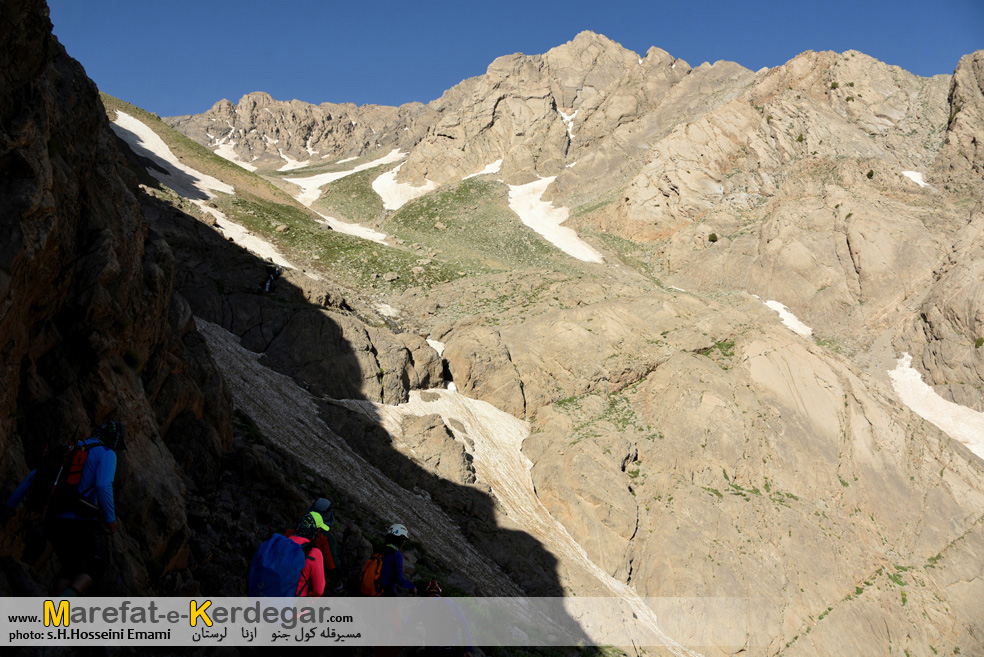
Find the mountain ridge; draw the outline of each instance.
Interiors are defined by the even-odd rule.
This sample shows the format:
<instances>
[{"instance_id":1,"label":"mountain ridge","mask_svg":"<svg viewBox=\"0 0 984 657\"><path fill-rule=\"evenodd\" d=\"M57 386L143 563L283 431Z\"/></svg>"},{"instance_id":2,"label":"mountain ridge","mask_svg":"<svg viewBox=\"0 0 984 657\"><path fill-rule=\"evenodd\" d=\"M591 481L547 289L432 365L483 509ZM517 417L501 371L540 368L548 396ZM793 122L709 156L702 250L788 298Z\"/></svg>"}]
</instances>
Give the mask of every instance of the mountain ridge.
<instances>
[{"instance_id":1,"label":"mountain ridge","mask_svg":"<svg viewBox=\"0 0 984 657\"><path fill-rule=\"evenodd\" d=\"M618 589L639 596L736 596L757 601L746 645L701 647L706 654L912 654L981 652L984 534L984 461L906 405L890 371L910 348L938 391L969 406L980 401L979 249L983 248L978 151L982 52L964 58L952 80L911 76L856 53L804 53L781 67L755 73L724 61L695 68L653 49L652 68L611 41L586 33L543 55L508 55L428 105L399 110L333 105L324 113L254 95L244 107L218 102L215 116L183 118L174 125L213 147L232 144L238 160L259 165L258 174L239 174L233 166L209 168L235 190L203 201L148 184L139 199L148 222L174 253L174 285L189 306L177 318L199 317L240 402L254 412L269 439L331 476L313 442L321 436L348 462L371 462L371 479L345 500L368 516L374 490L413 491L429 502L412 516L427 534L450 522L466 546L458 564L473 591L518 581L555 595ZM542 199L571 210L565 223L604 254L603 263L573 259L525 226L508 201L514 189L542 175L555 178ZM462 418L480 400L508 414L526 437L494 448ZM284 252L294 267L281 273L231 246L217 229L237 223ZM387 235L381 243L337 234L318 220L327 203ZM258 391L275 381L297 414L287 428ZM328 174L310 208L293 199L301 188L286 178ZM384 175L392 188L423 192L393 210L374 184ZM342 529L351 554L363 554L368 542L355 522ZM354 172L378 153L405 148L405 158ZM205 168L212 156L191 148L177 154L185 166ZM130 160L137 169L174 166L152 154ZM454 551L443 533L431 541L454 570ZM306 155L326 160L288 173L276 170ZM510 486L494 473L499 461L512 463ZM208 135L227 116L231 132ZM177 558L164 571L183 571Z\"/></svg>"}]
</instances>

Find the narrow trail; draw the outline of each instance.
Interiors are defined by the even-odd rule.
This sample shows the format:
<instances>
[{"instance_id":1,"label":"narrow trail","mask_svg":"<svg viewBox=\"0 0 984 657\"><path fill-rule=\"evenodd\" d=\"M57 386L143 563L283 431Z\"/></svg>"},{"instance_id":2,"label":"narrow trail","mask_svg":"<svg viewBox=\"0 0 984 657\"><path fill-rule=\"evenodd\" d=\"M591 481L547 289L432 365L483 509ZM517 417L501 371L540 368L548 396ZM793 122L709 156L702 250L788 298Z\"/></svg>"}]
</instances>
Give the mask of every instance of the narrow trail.
<instances>
[{"instance_id":1,"label":"narrow trail","mask_svg":"<svg viewBox=\"0 0 984 657\"><path fill-rule=\"evenodd\" d=\"M562 524L552 517L536 495L530 472L533 464L521 451L522 443L530 434L529 425L485 402L468 398L454 391L434 389L426 391L411 391L409 402L395 406L360 400L337 402L377 420L397 441L402 439L402 422L405 417L438 414L472 455L478 478L491 487L505 514L554 553L568 569L586 574L595 579L604 591L627 602L644 629L674 654L680 656L693 656L697 654L679 645L660 629L656 616L634 589L610 576L595 564Z\"/></svg>"}]
</instances>

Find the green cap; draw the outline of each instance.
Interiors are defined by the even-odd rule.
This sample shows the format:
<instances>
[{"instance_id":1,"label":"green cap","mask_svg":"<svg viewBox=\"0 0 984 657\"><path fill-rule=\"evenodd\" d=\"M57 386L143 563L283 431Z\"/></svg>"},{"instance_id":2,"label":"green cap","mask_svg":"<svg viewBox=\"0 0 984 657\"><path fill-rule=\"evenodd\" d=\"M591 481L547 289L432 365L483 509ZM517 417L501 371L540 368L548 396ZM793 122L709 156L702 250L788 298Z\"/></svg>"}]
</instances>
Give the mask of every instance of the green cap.
<instances>
[{"instance_id":1,"label":"green cap","mask_svg":"<svg viewBox=\"0 0 984 657\"><path fill-rule=\"evenodd\" d=\"M327 532L331 530L328 525L324 523L322 515L320 513L312 511L310 515L314 520L317 527L322 530Z\"/></svg>"}]
</instances>

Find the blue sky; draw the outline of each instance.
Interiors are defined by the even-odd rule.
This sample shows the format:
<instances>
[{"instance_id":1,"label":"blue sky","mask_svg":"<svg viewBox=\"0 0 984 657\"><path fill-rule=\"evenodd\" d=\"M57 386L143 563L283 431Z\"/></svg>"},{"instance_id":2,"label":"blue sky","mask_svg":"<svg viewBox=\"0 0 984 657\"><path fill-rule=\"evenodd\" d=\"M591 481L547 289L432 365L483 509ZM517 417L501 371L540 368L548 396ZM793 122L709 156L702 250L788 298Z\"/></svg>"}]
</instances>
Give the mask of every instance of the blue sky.
<instances>
[{"instance_id":1,"label":"blue sky","mask_svg":"<svg viewBox=\"0 0 984 657\"><path fill-rule=\"evenodd\" d=\"M654 45L695 66L705 61L733 60L751 69L780 65L804 50L858 50L923 76L952 73L961 55L984 48L984 0L896 0L892 2L789 0L674 1L608 0L553 2L502 0L496 2L409 0L398 1L292 0L279 4L246 0L171 0L151 3L140 0L49 0L55 34L104 91L164 116L202 112L224 97L234 101L250 91L266 91L276 99L387 104L432 100L465 78L483 74L493 58L516 52L538 54L572 39L582 29L600 33L641 54Z\"/></svg>"}]
</instances>

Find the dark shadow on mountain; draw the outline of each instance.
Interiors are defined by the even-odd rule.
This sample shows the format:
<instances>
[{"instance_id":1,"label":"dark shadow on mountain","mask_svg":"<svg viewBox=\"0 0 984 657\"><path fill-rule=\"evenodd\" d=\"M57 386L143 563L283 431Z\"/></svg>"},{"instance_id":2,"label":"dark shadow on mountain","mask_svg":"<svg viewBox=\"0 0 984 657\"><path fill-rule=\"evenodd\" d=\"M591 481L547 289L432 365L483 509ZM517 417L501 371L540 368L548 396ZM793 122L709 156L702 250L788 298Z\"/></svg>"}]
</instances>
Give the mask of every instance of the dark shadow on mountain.
<instances>
[{"instance_id":1,"label":"dark shadow on mountain","mask_svg":"<svg viewBox=\"0 0 984 657\"><path fill-rule=\"evenodd\" d=\"M200 182L197 178L189 174L170 163L164 161L156 154L144 146L139 135L116 123L112 123L111 128L119 140L127 145L134 156L127 158L131 160L135 158L143 164L149 174L159 179L163 177L162 182L190 200L206 201L210 198L206 193L200 190L198 186ZM121 144L120 151L126 151Z\"/></svg>"},{"instance_id":2,"label":"dark shadow on mountain","mask_svg":"<svg viewBox=\"0 0 984 657\"><path fill-rule=\"evenodd\" d=\"M497 502L486 487L456 483L426 469L396 449L388 432L371 416L334 401L347 400L395 403L405 400L410 389L442 386L443 361L426 376L414 376L412 353L384 329L364 326L337 292L327 293L324 285L298 272L277 276L278 269L222 237L214 228L149 196L143 201L152 226L165 236L176 256L175 289L189 301L196 316L218 325L239 337L242 346L261 355L262 364L289 376L318 399L320 418L362 458L404 489L407 505L423 494L442 508L476 550L507 574L516 589L532 596L564 596L557 560L537 539L524 532L499 526L495 518ZM427 553L423 540L412 540L408 545L418 587L437 577L451 594L490 596L510 595L472 580L452 564ZM391 518L379 517L371 530L355 537L343 528L339 535L346 561L346 589L351 594L358 591L358 570L374 546L379 548L386 526L403 515L398 507ZM390 340L389 347L408 357L396 391L381 387L371 399L363 391L385 375L373 369L385 357L371 340ZM362 512L360 502L345 491L333 490L324 493L336 501L339 518ZM410 527L411 539L448 529L441 526ZM278 500L268 500L269 506L282 506ZM265 536L254 537L256 546ZM294 509L298 517L304 508Z\"/></svg>"},{"instance_id":3,"label":"dark shadow on mountain","mask_svg":"<svg viewBox=\"0 0 984 657\"><path fill-rule=\"evenodd\" d=\"M367 390L392 403L412 387L440 384L441 362L434 361L434 374L414 357L414 341L363 325L328 286L300 287L293 276L276 277L269 264L228 242L212 228L138 188L146 162L137 157L138 177L127 170L94 85L52 36L47 9L41 0L14 0L6 3L0 25L0 61L3 65L0 143L0 223L6 236L0 285L12 304L4 306L2 454L0 486L5 497L38 462L44 445L87 435L105 419L118 419L126 424L130 447L120 454L114 482L118 530L110 539L110 567L86 593L90 596L235 596L244 594L249 563L261 541L296 524L311 500L321 495L334 499L347 592L354 593L358 570L391 519L370 512L351 491L334 489L330 476L323 476L260 432L245 408L233 410L229 390L194 319L196 314L233 332L271 367L286 372L318 395L360 399ZM471 532L476 549L511 569L512 578L487 579L539 594L562 595L555 560L532 536L496 527L491 497L466 487L445 487L387 444L385 435L361 425L347 442L373 441L366 466L401 475L450 497L473 497L467 515L449 507L452 520L481 527ZM21 510L0 527L0 595L33 595L50 588L58 562L35 537L43 523ZM450 582L458 575L454 555L440 559L415 543L406 551L418 581L435 576ZM184 194L205 200L191 185L193 180L145 153L159 173L166 168ZM498 595L460 577L456 585L463 592ZM448 531L448 526L412 526L417 537ZM381 372L366 364L405 361L407 368ZM70 654L72 649L28 647L18 653ZM529 583L520 563L533 563L540 577ZM95 654L139 652L111 647L91 650ZM408 490L406 504L422 497Z\"/></svg>"},{"instance_id":4,"label":"dark shadow on mountain","mask_svg":"<svg viewBox=\"0 0 984 657\"><path fill-rule=\"evenodd\" d=\"M555 557L534 538L523 532L500 528L495 521L495 501L491 494L477 487L456 484L425 469L396 450L387 431L367 415L332 402L336 399L365 400L366 380L382 376L376 371L366 371L380 354L367 333L357 334L361 344L356 348L346 337L361 325L353 313L341 309L345 303L336 296L332 309L315 303L311 297L325 298L318 283L310 282L317 292L294 285L297 275L276 277L267 292L267 284L276 268L223 238L211 227L160 202L149 201L159 206L151 225L162 233L173 249L177 262L174 288L188 300L196 316L219 325L239 337L243 347L262 355L261 363L292 378L320 399L321 419L357 453L409 492L424 491L455 521L474 546L505 571L518 586L532 596L563 596ZM409 389L419 385L403 376L405 389L396 393L398 400L392 400L393 391L382 392L370 401L403 401ZM453 576L461 592L476 593L475 583ZM441 527L410 528L412 533L441 532ZM441 380L424 380L422 387L442 386ZM484 590L481 595L497 595L501 592ZM446 564L448 574L454 572L453 564Z\"/></svg>"}]
</instances>

